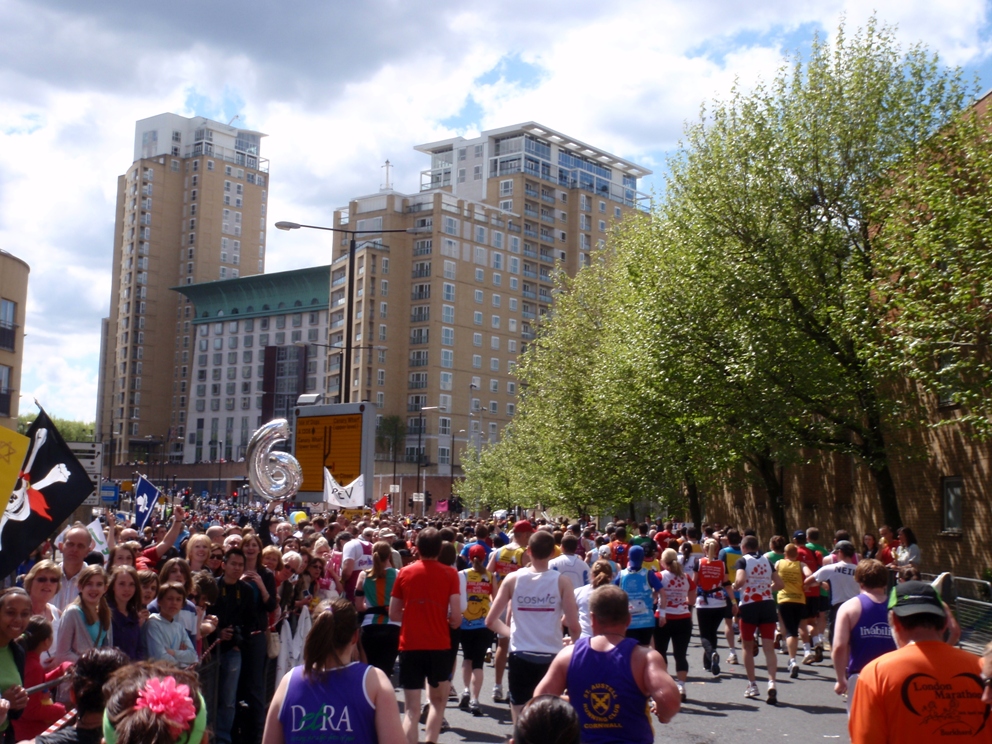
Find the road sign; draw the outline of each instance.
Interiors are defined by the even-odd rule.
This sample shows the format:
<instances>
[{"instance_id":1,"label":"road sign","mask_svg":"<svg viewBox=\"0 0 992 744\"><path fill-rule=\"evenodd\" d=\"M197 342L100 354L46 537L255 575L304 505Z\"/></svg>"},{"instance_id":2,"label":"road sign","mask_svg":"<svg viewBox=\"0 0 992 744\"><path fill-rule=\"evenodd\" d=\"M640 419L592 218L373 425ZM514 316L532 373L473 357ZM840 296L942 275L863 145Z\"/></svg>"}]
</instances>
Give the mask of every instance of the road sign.
<instances>
[{"instance_id":1,"label":"road sign","mask_svg":"<svg viewBox=\"0 0 992 744\"><path fill-rule=\"evenodd\" d=\"M364 474L364 503L370 503L374 496L375 407L369 403L355 403L313 406L302 406L295 409L294 430L294 455L301 466L303 481L296 501L324 501L324 468L328 470L340 486L347 486Z\"/></svg>"},{"instance_id":2,"label":"road sign","mask_svg":"<svg viewBox=\"0 0 992 744\"><path fill-rule=\"evenodd\" d=\"M395 484L389 486L389 493L399 493L401 489L399 485Z\"/></svg>"},{"instance_id":3,"label":"road sign","mask_svg":"<svg viewBox=\"0 0 992 744\"><path fill-rule=\"evenodd\" d=\"M99 442L66 442L67 446L80 463L91 480L95 483L100 482L103 462L103 444ZM100 506L100 496L95 488L82 503L83 506Z\"/></svg>"},{"instance_id":4,"label":"road sign","mask_svg":"<svg viewBox=\"0 0 992 744\"><path fill-rule=\"evenodd\" d=\"M110 483L103 483L100 488L101 500L105 503L117 503L119 499L119 488L116 484Z\"/></svg>"},{"instance_id":5,"label":"road sign","mask_svg":"<svg viewBox=\"0 0 992 744\"><path fill-rule=\"evenodd\" d=\"M415 503L423 503L425 499L424 498L424 493L414 492L412 498Z\"/></svg>"}]
</instances>

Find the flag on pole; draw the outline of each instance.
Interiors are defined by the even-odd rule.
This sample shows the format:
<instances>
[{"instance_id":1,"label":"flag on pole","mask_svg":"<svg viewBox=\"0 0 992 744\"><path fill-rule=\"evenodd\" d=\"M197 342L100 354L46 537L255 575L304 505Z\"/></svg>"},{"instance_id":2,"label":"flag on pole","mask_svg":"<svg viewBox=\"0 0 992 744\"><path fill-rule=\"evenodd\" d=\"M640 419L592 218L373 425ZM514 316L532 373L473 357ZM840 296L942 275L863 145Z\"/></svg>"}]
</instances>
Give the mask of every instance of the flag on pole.
<instances>
[{"instance_id":1,"label":"flag on pole","mask_svg":"<svg viewBox=\"0 0 992 744\"><path fill-rule=\"evenodd\" d=\"M446 500L438 500L435 507L435 512L439 513L449 512L448 501Z\"/></svg>"},{"instance_id":2,"label":"flag on pole","mask_svg":"<svg viewBox=\"0 0 992 744\"><path fill-rule=\"evenodd\" d=\"M388 510L389 504L389 500L388 495L383 495L375 504L373 509L377 512L384 512Z\"/></svg>"},{"instance_id":3,"label":"flag on pole","mask_svg":"<svg viewBox=\"0 0 992 744\"><path fill-rule=\"evenodd\" d=\"M0 576L9 575L42 543L53 534L54 530L94 491L94 485L83 467L70 450L45 411L41 410L28 431L29 450L23 462L12 493L0 521Z\"/></svg>"},{"instance_id":4,"label":"flag on pole","mask_svg":"<svg viewBox=\"0 0 992 744\"><path fill-rule=\"evenodd\" d=\"M149 481L142 475L140 475L135 490L135 520L136 528L140 533L147 523L151 515L155 505L160 495L160 490Z\"/></svg>"}]
</instances>

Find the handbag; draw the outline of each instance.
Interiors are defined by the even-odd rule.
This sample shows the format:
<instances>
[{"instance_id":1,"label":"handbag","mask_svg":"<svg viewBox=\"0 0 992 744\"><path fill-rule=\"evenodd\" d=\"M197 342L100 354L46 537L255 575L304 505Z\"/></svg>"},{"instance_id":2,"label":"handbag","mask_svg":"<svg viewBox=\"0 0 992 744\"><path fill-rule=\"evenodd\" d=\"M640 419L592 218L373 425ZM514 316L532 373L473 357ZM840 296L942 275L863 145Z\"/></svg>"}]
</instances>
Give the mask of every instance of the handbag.
<instances>
[{"instance_id":1,"label":"handbag","mask_svg":"<svg viewBox=\"0 0 992 744\"><path fill-rule=\"evenodd\" d=\"M266 633L266 639L267 657L271 659L277 659L281 650L281 642L279 634L273 630L267 628Z\"/></svg>"}]
</instances>

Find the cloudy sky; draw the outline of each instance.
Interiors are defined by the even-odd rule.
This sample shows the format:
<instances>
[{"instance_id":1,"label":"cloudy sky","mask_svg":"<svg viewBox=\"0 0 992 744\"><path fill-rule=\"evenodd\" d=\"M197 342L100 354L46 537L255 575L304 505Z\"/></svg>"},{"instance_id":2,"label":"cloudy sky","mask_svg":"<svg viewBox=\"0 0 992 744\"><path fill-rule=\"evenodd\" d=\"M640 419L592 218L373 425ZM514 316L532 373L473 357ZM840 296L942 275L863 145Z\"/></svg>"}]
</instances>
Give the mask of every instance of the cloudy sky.
<instances>
[{"instance_id":1,"label":"cloudy sky","mask_svg":"<svg viewBox=\"0 0 992 744\"><path fill-rule=\"evenodd\" d=\"M746 4L735 0L559 0L474 3L451 0L228 0L136 2L127 0L0 0L0 228L0 246L31 264L22 393L37 398L54 416L94 419L101 318L108 314L116 179L131 163L135 120L164 112L204 116L266 132L261 153L270 160L268 272L326 263L330 245L321 233L281 233L271 226L280 219L321 224L352 197L377 191L383 181L382 162L392 161L394 188L416 192L426 161L412 146L455 135L533 120L660 171L686 120L695 118L704 100L725 96L736 78L746 85L772 77L787 55L807 47L816 32L830 35L844 16L852 27L864 23L873 7L863 0L756 0ZM923 43L977 79L983 92L992 86L992 36L989 0L880 0L873 6L880 21L897 26L902 44ZM34 411L29 398L21 398L21 412Z\"/></svg>"}]
</instances>

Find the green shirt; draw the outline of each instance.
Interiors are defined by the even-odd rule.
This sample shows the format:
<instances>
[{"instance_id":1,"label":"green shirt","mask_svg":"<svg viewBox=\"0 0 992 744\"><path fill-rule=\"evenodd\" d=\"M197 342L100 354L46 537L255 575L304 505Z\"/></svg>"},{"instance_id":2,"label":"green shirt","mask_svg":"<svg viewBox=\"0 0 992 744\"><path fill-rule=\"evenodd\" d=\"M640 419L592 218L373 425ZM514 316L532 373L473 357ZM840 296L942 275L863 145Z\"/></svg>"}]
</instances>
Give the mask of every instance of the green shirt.
<instances>
[{"instance_id":1,"label":"green shirt","mask_svg":"<svg viewBox=\"0 0 992 744\"><path fill-rule=\"evenodd\" d=\"M13 686L22 684L22 680L13 657L9 643L0 650L0 691L5 692ZM9 724L9 717L0 727L0 731L5 731Z\"/></svg>"}]
</instances>

